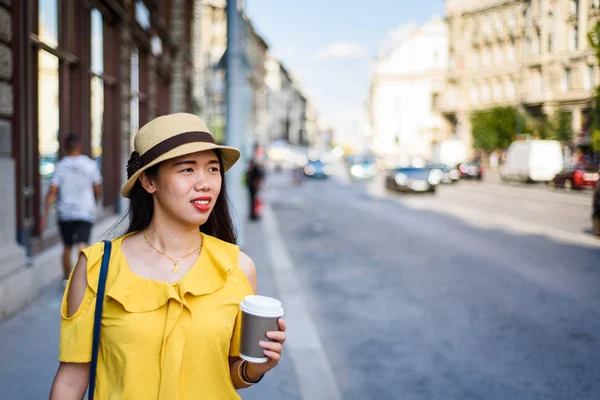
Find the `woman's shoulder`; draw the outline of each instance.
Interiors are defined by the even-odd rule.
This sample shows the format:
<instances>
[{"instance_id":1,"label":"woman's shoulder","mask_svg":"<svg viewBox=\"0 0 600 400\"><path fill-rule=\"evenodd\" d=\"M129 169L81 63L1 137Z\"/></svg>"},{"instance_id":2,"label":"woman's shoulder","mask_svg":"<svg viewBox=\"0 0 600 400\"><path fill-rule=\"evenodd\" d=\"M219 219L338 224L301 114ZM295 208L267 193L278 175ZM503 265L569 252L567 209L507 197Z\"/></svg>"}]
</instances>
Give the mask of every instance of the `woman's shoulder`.
<instances>
[{"instance_id":1,"label":"woman's shoulder","mask_svg":"<svg viewBox=\"0 0 600 400\"><path fill-rule=\"evenodd\" d=\"M214 260L219 260L219 264L226 270L228 275L235 274L240 275L244 275L254 291L256 286L256 270L254 262L247 254L240 250L239 246L206 234L203 234L205 248Z\"/></svg>"},{"instance_id":2,"label":"woman's shoulder","mask_svg":"<svg viewBox=\"0 0 600 400\"><path fill-rule=\"evenodd\" d=\"M108 280L112 281L116 272L115 268L116 266L115 260L122 256L119 246L127 235L125 235L114 239L104 241L99 241L80 251L78 263L85 267L88 285L95 291L97 286L97 282L99 277L102 261L104 256L107 251L106 242L110 243L110 252L109 256L110 266L108 270Z\"/></svg>"}]
</instances>

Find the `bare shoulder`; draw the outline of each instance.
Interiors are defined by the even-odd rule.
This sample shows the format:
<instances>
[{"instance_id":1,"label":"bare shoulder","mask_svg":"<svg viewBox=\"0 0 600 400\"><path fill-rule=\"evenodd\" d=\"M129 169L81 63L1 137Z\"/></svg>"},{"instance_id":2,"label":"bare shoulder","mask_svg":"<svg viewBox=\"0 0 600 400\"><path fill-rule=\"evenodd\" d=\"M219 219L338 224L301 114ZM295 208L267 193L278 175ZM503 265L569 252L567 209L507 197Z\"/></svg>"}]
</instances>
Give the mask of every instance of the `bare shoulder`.
<instances>
[{"instance_id":1,"label":"bare shoulder","mask_svg":"<svg viewBox=\"0 0 600 400\"><path fill-rule=\"evenodd\" d=\"M239 257L239 266L246 276L251 286L254 293L256 293L257 282L256 277L256 268L254 263L252 259L248 255L241 251L240 250Z\"/></svg>"},{"instance_id":2,"label":"bare shoulder","mask_svg":"<svg viewBox=\"0 0 600 400\"><path fill-rule=\"evenodd\" d=\"M87 257L82 253L81 253L73 272L67 296L67 316L70 317L77 311L83 300L87 286Z\"/></svg>"}]
</instances>

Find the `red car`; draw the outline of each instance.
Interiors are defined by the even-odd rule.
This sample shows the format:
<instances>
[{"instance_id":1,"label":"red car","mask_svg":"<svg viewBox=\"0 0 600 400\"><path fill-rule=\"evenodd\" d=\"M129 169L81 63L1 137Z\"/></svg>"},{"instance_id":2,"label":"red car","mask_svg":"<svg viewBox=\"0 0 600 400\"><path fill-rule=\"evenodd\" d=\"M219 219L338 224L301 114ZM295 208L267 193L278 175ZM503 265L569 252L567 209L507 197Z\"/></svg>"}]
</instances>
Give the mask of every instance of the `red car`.
<instances>
[{"instance_id":1,"label":"red car","mask_svg":"<svg viewBox=\"0 0 600 400\"><path fill-rule=\"evenodd\" d=\"M600 177L600 173L598 171L598 167L594 166L589 166L577 165L579 166L568 167L555 176L552 181L547 182L549 189L553 190L558 187L561 187L568 191L589 188L594 188Z\"/></svg>"}]
</instances>

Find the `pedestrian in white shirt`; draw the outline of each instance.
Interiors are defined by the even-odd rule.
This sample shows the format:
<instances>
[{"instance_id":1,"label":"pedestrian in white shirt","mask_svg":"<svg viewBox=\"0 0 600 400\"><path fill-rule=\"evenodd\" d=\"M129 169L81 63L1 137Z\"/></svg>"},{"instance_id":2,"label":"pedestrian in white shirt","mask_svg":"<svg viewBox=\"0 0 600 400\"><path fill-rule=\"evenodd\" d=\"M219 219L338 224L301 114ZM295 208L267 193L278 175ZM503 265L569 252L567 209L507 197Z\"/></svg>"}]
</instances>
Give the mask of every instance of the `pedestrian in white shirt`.
<instances>
[{"instance_id":1,"label":"pedestrian in white shirt","mask_svg":"<svg viewBox=\"0 0 600 400\"><path fill-rule=\"evenodd\" d=\"M71 268L71 252L74 245L80 251L89 245L92 226L96 218L96 203L100 197L102 178L95 161L81 153L81 141L78 135L70 134L66 139L64 143L67 155L59 161L56 165L53 177L45 199L45 207L41 222L41 232L45 230L50 209L54 202L58 199L57 207L59 228L64 246L63 257L63 265L64 283L68 280Z\"/></svg>"}]
</instances>

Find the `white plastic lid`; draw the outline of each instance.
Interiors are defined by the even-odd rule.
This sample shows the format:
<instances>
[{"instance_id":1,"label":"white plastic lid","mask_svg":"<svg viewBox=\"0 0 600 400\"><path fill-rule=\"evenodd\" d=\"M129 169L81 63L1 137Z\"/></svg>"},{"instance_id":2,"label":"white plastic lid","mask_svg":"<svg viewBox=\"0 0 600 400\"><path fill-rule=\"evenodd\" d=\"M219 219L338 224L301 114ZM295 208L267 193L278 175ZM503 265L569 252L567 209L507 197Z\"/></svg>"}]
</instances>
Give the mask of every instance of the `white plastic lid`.
<instances>
[{"instance_id":1,"label":"white plastic lid","mask_svg":"<svg viewBox=\"0 0 600 400\"><path fill-rule=\"evenodd\" d=\"M254 315L266 317L281 317L284 312L281 302L273 298L264 296L254 295L246 296L240 305L240 309L243 311Z\"/></svg>"}]
</instances>

